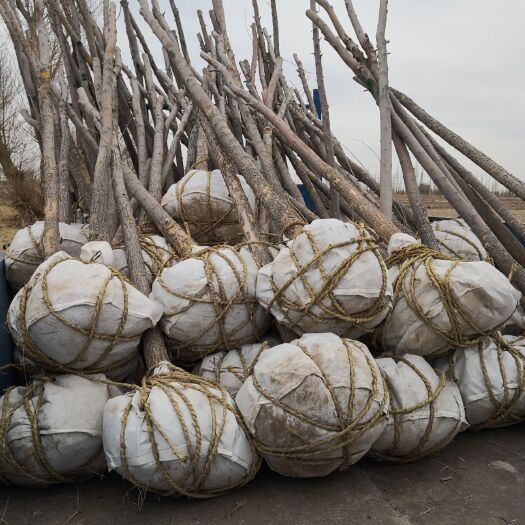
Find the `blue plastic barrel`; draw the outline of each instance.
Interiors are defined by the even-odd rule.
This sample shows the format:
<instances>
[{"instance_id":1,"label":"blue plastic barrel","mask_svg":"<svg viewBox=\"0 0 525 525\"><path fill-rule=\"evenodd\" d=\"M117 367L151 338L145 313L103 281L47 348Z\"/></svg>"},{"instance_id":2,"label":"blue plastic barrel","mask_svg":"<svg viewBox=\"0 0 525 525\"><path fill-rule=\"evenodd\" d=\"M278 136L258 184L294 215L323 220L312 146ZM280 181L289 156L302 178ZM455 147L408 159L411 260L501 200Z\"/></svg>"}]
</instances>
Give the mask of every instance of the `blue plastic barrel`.
<instances>
[{"instance_id":1,"label":"blue plastic barrel","mask_svg":"<svg viewBox=\"0 0 525 525\"><path fill-rule=\"evenodd\" d=\"M11 298L11 294L5 279L5 274L4 270L5 264L3 257L1 257L0 262L0 317L1 321L0 326L0 367L13 363L13 353L14 345L7 327L7 313ZM15 384L15 373L14 369L8 369L0 372L0 395L7 388Z\"/></svg>"}]
</instances>

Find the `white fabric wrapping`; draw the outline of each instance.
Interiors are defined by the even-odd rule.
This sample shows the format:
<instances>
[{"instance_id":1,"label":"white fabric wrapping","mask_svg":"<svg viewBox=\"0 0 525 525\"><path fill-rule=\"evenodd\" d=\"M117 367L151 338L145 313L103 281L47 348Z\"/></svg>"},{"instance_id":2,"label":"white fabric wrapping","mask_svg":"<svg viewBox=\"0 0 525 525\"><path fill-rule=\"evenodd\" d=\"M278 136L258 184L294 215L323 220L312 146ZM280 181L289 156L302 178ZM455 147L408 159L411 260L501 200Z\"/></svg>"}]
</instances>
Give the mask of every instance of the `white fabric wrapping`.
<instances>
[{"instance_id":1,"label":"white fabric wrapping","mask_svg":"<svg viewBox=\"0 0 525 525\"><path fill-rule=\"evenodd\" d=\"M280 343L276 338L270 338L262 342L244 345L241 348L228 351L219 351L204 357L201 363L196 366L193 373L211 381L219 383L233 396L235 396L242 384L251 373L253 368L263 351Z\"/></svg>"},{"instance_id":2,"label":"white fabric wrapping","mask_svg":"<svg viewBox=\"0 0 525 525\"><path fill-rule=\"evenodd\" d=\"M107 373L110 377L119 379L126 376L135 367L141 335L146 330L156 325L162 314L162 308L122 279L120 275L103 264L96 262L85 262L71 258L63 252L58 252L44 262L37 270L33 279L17 294L8 311L8 324L23 356L45 369L63 371L79 370ZM25 318L19 311L26 297ZM100 309L97 322L96 306L99 300ZM24 324L27 329L28 337L24 337Z\"/></svg>"},{"instance_id":3,"label":"white fabric wrapping","mask_svg":"<svg viewBox=\"0 0 525 525\"><path fill-rule=\"evenodd\" d=\"M258 457L247 436L237 420L233 400L226 391L209 385L203 387L181 380L166 378L160 387L153 383L164 372L161 368L156 370L146 392L138 391L114 398L108 402L104 410L103 443L109 469L114 470L135 484L157 492L192 496L215 495L244 483L253 477L258 467ZM152 434L148 426L148 415L143 411L144 404L142 399L143 395L154 419ZM156 445L162 469L156 461L151 448ZM210 457L211 463L208 473L205 473L206 463ZM219 401L225 400L226 406ZM214 445L218 449L213 452ZM127 465L123 465L123 457Z\"/></svg>"},{"instance_id":4,"label":"white fabric wrapping","mask_svg":"<svg viewBox=\"0 0 525 525\"><path fill-rule=\"evenodd\" d=\"M105 241L91 241L82 246L80 253L80 257L82 260L87 262L94 261L110 266L114 265L113 249L109 243Z\"/></svg>"},{"instance_id":5,"label":"white fabric wrapping","mask_svg":"<svg viewBox=\"0 0 525 525\"><path fill-rule=\"evenodd\" d=\"M306 334L300 339L265 350L237 394L236 403L249 429L254 436L256 447L272 469L283 475L298 477L315 477L327 475L339 468L344 468L354 463L366 454L385 428L388 408L388 396L380 371L366 346L359 342L341 338L331 333Z\"/></svg>"},{"instance_id":6,"label":"white fabric wrapping","mask_svg":"<svg viewBox=\"0 0 525 525\"><path fill-rule=\"evenodd\" d=\"M269 316L257 302L255 296L255 289L258 265L253 256L246 250L239 252L231 248L222 247L205 250L164 270L160 276L154 281L150 297L163 307L164 313L160 325L165 334L171 339L176 358L187 361L194 361L216 350L233 348L259 340L265 332L269 321Z\"/></svg>"},{"instance_id":7,"label":"white fabric wrapping","mask_svg":"<svg viewBox=\"0 0 525 525\"><path fill-rule=\"evenodd\" d=\"M220 170L207 171L203 170L191 170L179 181L170 187L160 202L165 210L174 218L179 220L187 226L192 237L197 243L208 244L226 243L233 244L243 239L243 233L235 206L230 196L222 174ZM242 176L237 176L253 212L256 212L256 200L253 192Z\"/></svg>"},{"instance_id":8,"label":"white fabric wrapping","mask_svg":"<svg viewBox=\"0 0 525 525\"><path fill-rule=\"evenodd\" d=\"M102 447L102 423L104 407L110 396L120 393L117 389L101 382L89 380L89 376L58 375L53 380L35 380L27 386L16 387L7 391L0 400L0 421L2 428L0 435L0 481L10 484L32 487L42 487L67 481L74 481L104 472L106 468ZM50 473L38 454L38 443L44 460L50 468ZM105 379L104 375L94 375L94 379ZM35 434L32 424L34 420L38 426Z\"/></svg>"},{"instance_id":9,"label":"white fabric wrapping","mask_svg":"<svg viewBox=\"0 0 525 525\"><path fill-rule=\"evenodd\" d=\"M441 251L447 255L467 261L482 261L488 259L488 255L481 242L466 223L463 219L451 219L449 220L436 221L432 223L432 228Z\"/></svg>"},{"instance_id":10,"label":"white fabric wrapping","mask_svg":"<svg viewBox=\"0 0 525 525\"><path fill-rule=\"evenodd\" d=\"M409 269L404 282L407 290L411 290L411 280L413 279L414 297L406 297L401 286L394 300L393 308L382 327L382 342L387 350L397 355L408 353L426 356L435 356L445 353L456 346L450 341L454 336L451 329L452 325L440 292L433 284L423 264L419 264ZM442 283L448 281L449 291L468 320L454 306L453 315L458 323L460 337L464 339L481 337L483 333L498 329L513 313L521 295L511 284L505 275L486 262L460 262L433 258L430 264L433 271ZM389 244L389 255L401 248L417 243L413 237L405 234L393 234ZM400 267L396 265L389 269L392 282L396 280ZM412 306L414 299L420 307L426 320ZM451 335L446 337L434 328Z\"/></svg>"},{"instance_id":11,"label":"white fabric wrapping","mask_svg":"<svg viewBox=\"0 0 525 525\"><path fill-rule=\"evenodd\" d=\"M422 357L414 355L405 355L399 360L388 358L377 359L377 363L382 372L389 390L391 409L385 429L372 447L371 454L379 459L391 461L412 461L437 452L449 444L459 432L467 427L461 394L455 383L444 381Z\"/></svg>"},{"instance_id":12,"label":"white fabric wrapping","mask_svg":"<svg viewBox=\"0 0 525 525\"><path fill-rule=\"evenodd\" d=\"M298 334L317 332L329 332L348 337L355 338L377 326L387 315L392 294L391 285L385 265L369 233L358 225L343 222L336 219L318 219L303 228L302 233L281 250L273 262L260 269L257 280L257 299L277 320Z\"/></svg>"},{"instance_id":13,"label":"white fabric wrapping","mask_svg":"<svg viewBox=\"0 0 525 525\"><path fill-rule=\"evenodd\" d=\"M18 231L6 251L5 262L5 276L11 288L16 291L26 284L36 269L44 260L43 237L44 221L38 221L32 225ZM82 245L88 241L87 234L87 226L80 224L71 224L59 223L60 241L60 250L65 252L72 256L79 256Z\"/></svg>"},{"instance_id":14,"label":"white fabric wrapping","mask_svg":"<svg viewBox=\"0 0 525 525\"><path fill-rule=\"evenodd\" d=\"M484 428L505 426L522 421L525 417L525 338L511 336L503 336L504 344L499 344L493 338L487 337L478 346L462 349L458 349L446 356L436 360L436 366L446 371L447 375L458 384L464 402L467 421L475 428Z\"/></svg>"}]
</instances>

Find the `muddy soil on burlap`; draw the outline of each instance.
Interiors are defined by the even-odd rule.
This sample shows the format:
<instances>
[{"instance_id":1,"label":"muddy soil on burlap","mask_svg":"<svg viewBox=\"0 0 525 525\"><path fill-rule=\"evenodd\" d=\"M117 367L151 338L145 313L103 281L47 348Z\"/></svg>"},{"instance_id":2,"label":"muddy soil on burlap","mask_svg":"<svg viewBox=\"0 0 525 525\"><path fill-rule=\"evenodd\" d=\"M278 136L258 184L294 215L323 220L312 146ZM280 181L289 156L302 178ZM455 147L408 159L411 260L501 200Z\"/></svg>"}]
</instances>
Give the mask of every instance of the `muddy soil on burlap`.
<instances>
[{"instance_id":1,"label":"muddy soil on burlap","mask_svg":"<svg viewBox=\"0 0 525 525\"><path fill-rule=\"evenodd\" d=\"M525 424L504 429L464 433L440 454L412 464L399 465L361 461L345 472L339 472L321 479L291 479L280 476L264 468L249 485L219 498L199 501L182 498L161 498L150 494L145 496L114 474L74 485L59 486L44 490L0 488L0 523L11 525L27 524L80 525L110 524L141 525L272 524L294 525L299 524L353 523L414 524L489 524L500 525L525 523L525 499L524 495L525 463Z\"/></svg>"}]
</instances>

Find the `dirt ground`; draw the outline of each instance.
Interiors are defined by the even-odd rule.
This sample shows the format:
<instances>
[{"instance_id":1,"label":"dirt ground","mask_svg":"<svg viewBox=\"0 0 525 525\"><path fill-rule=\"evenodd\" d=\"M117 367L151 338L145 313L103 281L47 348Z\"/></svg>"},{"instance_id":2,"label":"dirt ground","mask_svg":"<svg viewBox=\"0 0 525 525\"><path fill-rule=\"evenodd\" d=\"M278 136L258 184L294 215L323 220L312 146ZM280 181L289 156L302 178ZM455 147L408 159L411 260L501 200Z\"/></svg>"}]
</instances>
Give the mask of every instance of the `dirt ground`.
<instances>
[{"instance_id":1,"label":"dirt ground","mask_svg":"<svg viewBox=\"0 0 525 525\"><path fill-rule=\"evenodd\" d=\"M249 485L219 498L208 500L191 500L184 498L162 498L148 493L146 497L114 474L75 485L64 485L42 490L0 488L0 523L7 525L97 525L101 524L124 525L206 525L210 524L283 525L314 524L324 525L328 523L357 524L376 523L402 525L421 524L516 525L525 523L525 500L523 493L525 474L525 424L504 429L464 433L439 454L411 464L389 464L363 460L347 470L320 479L295 479L282 477L264 467Z\"/></svg>"},{"instance_id":2,"label":"dirt ground","mask_svg":"<svg viewBox=\"0 0 525 525\"><path fill-rule=\"evenodd\" d=\"M17 210L4 201L0 201L0 253L2 253L4 246L9 243L18 229L24 226Z\"/></svg>"},{"instance_id":3,"label":"dirt ground","mask_svg":"<svg viewBox=\"0 0 525 525\"><path fill-rule=\"evenodd\" d=\"M446 199L441 195L422 195L423 204L424 204L428 211L429 216L434 217L453 218L457 218L458 214L450 206ZM525 202L517 197L499 197L500 199L507 208L514 213L517 218L524 222L525 222ZM401 203L409 205L406 194L398 194L396 196Z\"/></svg>"}]
</instances>

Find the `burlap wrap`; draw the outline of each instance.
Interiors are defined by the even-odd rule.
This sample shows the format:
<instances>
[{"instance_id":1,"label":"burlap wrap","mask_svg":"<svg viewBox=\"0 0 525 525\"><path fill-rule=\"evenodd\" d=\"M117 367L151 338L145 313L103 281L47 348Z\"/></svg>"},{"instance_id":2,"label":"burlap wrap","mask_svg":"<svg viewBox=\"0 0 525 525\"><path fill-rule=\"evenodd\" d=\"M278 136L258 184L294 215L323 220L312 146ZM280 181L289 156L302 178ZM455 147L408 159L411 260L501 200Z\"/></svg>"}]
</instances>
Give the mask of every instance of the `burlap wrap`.
<instances>
[{"instance_id":1,"label":"burlap wrap","mask_svg":"<svg viewBox=\"0 0 525 525\"><path fill-rule=\"evenodd\" d=\"M104 373L115 379L122 378L135 368L141 337L144 331L155 326L162 314L161 308L129 284L125 277L114 269L98 262L85 261L70 257L63 252L59 252L48 259L39 267L30 281L16 296L8 310L8 325L19 348L21 358L43 369L63 373L67 372Z\"/></svg>"},{"instance_id":2,"label":"burlap wrap","mask_svg":"<svg viewBox=\"0 0 525 525\"><path fill-rule=\"evenodd\" d=\"M9 388L0 400L0 481L4 483L32 487L45 487L53 484L76 481L103 473L106 469L102 446L102 420L104 406L110 397L119 393L118 389L107 384L103 375L81 377L73 375L62 375L52 378L35 379L26 386Z\"/></svg>"},{"instance_id":3,"label":"burlap wrap","mask_svg":"<svg viewBox=\"0 0 525 525\"><path fill-rule=\"evenodd\" d=\"M345 223L336 219L319 219L304 227L299 235L281 250L273 262L260 269L257 280L257 299L277 320L298 334L318 332L331 332L342 336L354 338L371 331L385 318L389 309L392 291L386 266L378 250L375 237L361 224Z\"/></svg>"},{"instance_id":4,"label":"burlap wrap","mask_svg":"<svg viewBox=\"0 0 525 525\"><path fill-rule=\"evenodd\" d=\"M402 462L414 461L437 452L449 444L459 432L467 427L461 395L457 386L452 382L446 382L443 372L439 377L431 366L422 357L414 355L406 355L398 357L377 359L377 363L385 379L389 390L390 408L387 424L384 431L372 447L371 454L375 459L383 461Z\"/></svg>"},{"instance_id":5,"label":"burlap wrap","mask_svg":"<svg viewBox=\"0 0 525 525\"><path fill-rule=\"evenodd\" d=\"M243 240L244 236L237 212L229 193L220 170L207 171L201 170L191 170L179 181L170 187L162 199L161 203L165 210L174 218L182 222L194 240L200 244L218 244L222 243L235 244ZM253 211L256 212L256 202L255 195L242 176L238 175L240 183Z\"/></svg>"},{"instance_id":6,"label":"burlap wrap","mask_svg":"<svg viewBox=\"0 0 525 525\"><path fill-rule=\"evenodd\" d=\"M512 315L521 296L505 276L487 262L467 262L447 257L420 244L411 236L404 234L394 234L390 241L387 263L394 286L393 308L376 334L378 343L389 352L396 355L407 353L432 357L440 355L454 348L462 348L476 344L485 336L496 333Z\"/></svg>"},{"instance_id":7,"label":"burlap wrap","mask_svg":"<svg viewBox=\"0 0 525 525\"><path fill-rule=\"evenodd\" d=\"M503 427L523 421L525 417L525 338L497 335L485 338L472 347L464 349L459 349L436 361L436 365L445 370L448 376L457 383L463 398L467 420L473 429Z\"/></svg>"},{"instance_id":8,"label":"burlap wrap","mask_svg":"<svg viewBox=\"0 0 525 525\"><path fill-rule=\"evenodd\" d=\"M36 269L45 259L43 244L44 221L37 222L17 232L6 251L5 260L5 276L11 288L16 291L27 283ZM88 241L87 234L87 226L79 224L71 224L59 223L60 241L60 250L65 252L72 256L79 256L82 245Z\"/></svg>"},{"instance_id":9,"label":"burlap wrap","mask_svg":"<svg viewBox=\"0 0 525 525\"><path fill-rule=\"evenodd\" d=\"M182 495L198 498L213 497L245 484L255 476L260 465L260 460L245 430L240 416L231 397L223 387L164 363L133 392L114 398L108 402L104 411L103 440L105 453L110 470L114 469L129 481L140 487L167 495Z\"/></svg>"},{"instance_id":10,"label":"burlap wrap","mask_svg":"<svg viewBox=\"0 0 525 525\"><path fill-rule=\"evenodd\" d=\"M256 447L272 469L284 475L298 477L313 477L324 476L338 469L345 469L363 457L385 428L389 402L388 394L378 367L364 344L328 334L306 334L300 339L265 350L237 394L236 403L255 440Z\"/></svg>"}]
</instances>

